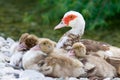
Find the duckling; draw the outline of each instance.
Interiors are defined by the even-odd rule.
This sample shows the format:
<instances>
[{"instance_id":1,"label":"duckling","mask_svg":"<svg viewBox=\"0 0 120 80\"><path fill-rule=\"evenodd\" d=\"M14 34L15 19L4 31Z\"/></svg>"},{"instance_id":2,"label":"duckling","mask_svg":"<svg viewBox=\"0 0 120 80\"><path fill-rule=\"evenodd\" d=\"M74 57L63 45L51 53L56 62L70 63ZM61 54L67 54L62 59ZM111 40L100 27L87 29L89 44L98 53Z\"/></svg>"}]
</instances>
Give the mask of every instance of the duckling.
<instances>
[{"instance_id":1,"label":"duckling","mask_svg":"<svg viewBox=\"0 0 120 80\"><path fill-rule=\"evenodd\" d=\"M45 39L41 39L38 43L39 47L37 48L40 48L41 51L49 55L56 54L66 54L68 52L64 51L66 50L60 49L55 48L55 44L52 40L44 38Z\"/></svg>"},{"instance_id":2,"label":"duckling","mask_svg":"<svg viewBox=\"0 0 120 80\"><path fill-rule=\"evenodd\" d=\"M35 46L32 48L23 55L22 60L22 64L24 69L28 69L37 70L38 71L39 70L39 66L38 66L40 61L43 61L45 59L46 55L45 53L41 51L36 49L36 46Z\"/></svg>"},{"instance_id":3,"label":"duckling","mask_svg":"<svg viewBox=\"0 0 120 80\"><path fill-rule=\"evenodd\" d=\"M39 40L37 36L31 34L25 33L23 34L22 34L20 38L18 43L16 43L11 47L11 51L13 55L12 56L10 59L10 63L8 64L7 65L7 66L11 66L15 68L22 68L22 64L21 61L22 63L22 58L23 56L26 52L28 50L32 47L36 45L38 41Z\"/></svg>"},{"instance_id":4,"label":"duckling","mask_svg":"<svg viewBox=\"0 0 120 80\"><path fill-rule=\"evenodd\" d=\"M71 50L68 52L68 55L71 57L81 58L86 56L86 49L85 45L80 42L76 42L78 43L74 43Z\"/></svg>"},{"instance_id":5,"label":"duckling","mask_svg":"<svg viewBox=\"0 0 120 80\"><path fill-rule=\"evenodd\" d=\"M31 34L26 33L22 34L19 40L19 50L28 50L34 46L38 43L39 39L38 37L32 34Z\"/></svg>"},{"instance_id":6,"label":"duckling","mask_svg":"<svg viewBox=\"0 0 120 80\"><path fill-rule=\"evenodd\" d=\"M34 68L34 69L38 68L39 70L38 66L37 66L40 60L44 59L45 55L50 53L50 51L51 53L54 48L55 44L52 40L45 38L39 38L38 43L39 44L35 44L37 45L33 47L28 51L24 54L22 64L23 62L23 68L26 69L30 69Z\"/></svg>"},{"instance_id":7,"label":"duckling","mask_svg":"<svg viewBox=\"0 0 120 80\"><path fill-rule=\"evenodd\" d=\"M43 61L41 64L40 62L39 65L42 64L42 66L40 66L40 72L41 72L46 75L48 76L57 77L82 77L86 75L86 74L82 61L81 63L78 59L74 59L63 55L56 54L58 55L54 55L48 56L49 57L45 58L44 63L43 65Z\"/></svg>"}]
</instances>

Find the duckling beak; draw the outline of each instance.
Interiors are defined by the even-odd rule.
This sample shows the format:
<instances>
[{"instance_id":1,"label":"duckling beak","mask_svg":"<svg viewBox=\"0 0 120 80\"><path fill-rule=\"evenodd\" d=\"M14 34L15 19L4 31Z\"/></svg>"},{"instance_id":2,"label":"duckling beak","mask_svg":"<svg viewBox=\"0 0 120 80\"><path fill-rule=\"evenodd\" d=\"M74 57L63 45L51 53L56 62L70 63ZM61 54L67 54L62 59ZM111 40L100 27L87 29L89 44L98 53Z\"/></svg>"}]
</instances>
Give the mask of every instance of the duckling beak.
<instances>
[{"instance_id":1,"label":"duckling beak","mask_svg":"<svg viewBox=\"0 0 120 80\"><path fill-rule=\"evenodd\" d=\"M24 42L20 44L17 46L18 51L23 51L27 50L27 46Z\"/></svg>"},{"instance_id":2,"label":"duckling beak","mask_svg":"<svg viewBox=\"0 0 120 80\"><path fill-rule=\"evenodd\" d=\"M62 28L66 26L67 26L62 20L54 29L54 30Z\"/></svg>"},{"instance_id":3,"label":"duckling beak","mask_svg":"<svg viewBox=\"0 0 120 80\"><path fill-rule=\"evenodd\" d=\"M39 45L37 45L33 47L32 46L31 50L40 51L41 50Z\"/></svg>"},{"instance_id":4,"label":"duckling beak","mask_svg":"<svg viewBox=\"0 0 120 80\"><path fill-rule=\"evenodd\" d=\"M68 53L69 56L75 56L75 54L74 50L70 50Z\"/></svg>"}]
</instances>

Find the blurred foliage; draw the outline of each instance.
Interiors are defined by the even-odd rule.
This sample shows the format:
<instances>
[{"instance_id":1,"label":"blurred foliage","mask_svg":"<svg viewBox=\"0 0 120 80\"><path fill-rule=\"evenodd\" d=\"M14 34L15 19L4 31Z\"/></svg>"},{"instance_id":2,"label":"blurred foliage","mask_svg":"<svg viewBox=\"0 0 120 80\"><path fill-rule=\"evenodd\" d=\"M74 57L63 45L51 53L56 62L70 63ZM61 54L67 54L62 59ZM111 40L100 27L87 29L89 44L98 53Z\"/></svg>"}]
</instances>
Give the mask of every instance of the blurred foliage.
<instances>
[{"instance_id":1,"label":"blurred foliage","mask_svg":"<svg viewBox=\"0 0 120 80\"><path fill-rule=\"evenodd\" d=\"M112 16L114 16L118 13L120 13L120 0L56 0L58 1L54 0L39 0L38 12L42 13L41 14L41 19L45 20L41 23L45 23L49 24L54 23L59 20L59 22L64 13L70 10L74 10L79 12L82 13L86 21L86 29L93 30L100 27L104 27L102 28L108 27L109 23L108 25L107 18L108 18ZM119 18L118 20L120 21ZM116 17L117 19L117 16Z\"/></svg>"},{"instance_id":2,"label":"blurred foliage","mask_svg":"<svg viewBox=\"0 0 120 80\"><path fill-rule=\"evenodd\" d=\"M80 12L84 17L86 21L86 27L85 36L84 34L83 38L88 38L103 41L107 42L114 45L120 46L120 30L119 32L120 26L120 0L0 0L0 35L6 37L11 37L16 40L18 40L21 34L26 32L34 34L40 37L46 37L56 41L60 40L58 39L70 28L65 28L58 30L55 31L53 30L55 26L59 23L63 16L67 11L74 10Z\"/></svg>"}]
</instances>

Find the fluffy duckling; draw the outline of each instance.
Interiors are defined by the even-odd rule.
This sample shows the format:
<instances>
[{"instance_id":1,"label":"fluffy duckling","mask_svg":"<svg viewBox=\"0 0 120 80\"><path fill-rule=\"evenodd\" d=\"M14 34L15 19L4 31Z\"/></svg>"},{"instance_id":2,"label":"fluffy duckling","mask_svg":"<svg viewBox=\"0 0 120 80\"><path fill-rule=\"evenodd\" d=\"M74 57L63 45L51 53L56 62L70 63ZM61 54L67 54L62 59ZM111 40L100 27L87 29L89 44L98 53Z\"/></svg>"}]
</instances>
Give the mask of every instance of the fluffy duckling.
<instances>
[{"instance_id":1,"label":"fluffy duckling","mask_svg":"<svg viewBox=\"0 0 120 80\"><path fill-rule=\"evenodd\" d=\"M39 38L39 42L46 40L49 40L54 46L55 48L57 43L54 41L47 38Z\"/></svg>"},{"instance_id":2,"label":"fluffy duckling","mask_svg":"<svg viewBox=\"0 0 120 80\"><path fill-rule=\"evenodd\" d=\"M22 64L24 69L31 69L39 71L37 70L41 69L39 67L39 62L44 60L46 56L47 55L38 49L37 51L36 46L32 48L24 54L22 60Z\"/></svg>"},{"instance_id":3,"label":"fluffy duckling","mask_svg":"<svg viewBox=\"0 0 120 80\"><path fill-rule=\"evenodd\" d=\"M13 54L11 58L10 59L10 63L6 65L8 66L11 66L15 68L21 68L22 66L22 62L21 64L22 60L23 54L26 54L24 53L32 47L36 45L39 39L34 35L26 33L25 33L23 34L22 34L19 40L19 42L14 44L11 49L12 54Z\"/></svg>"},{"instance_id":4,"label":"fluffy duckling","mask_svg":"<svg viewBox=\"0 0 120 80\"><path fill-rule=\"evenodd\" d=\"M79 42L75 43L74 43L72 47L72 48L68 53L69 56L72 57L82 58L86 56L86 49L85 45Z\"/></svg>"},{"instance_id":5,"label":"fluffy duckling","mask_svg":"<svg viewBox=\"0 0 120 80\"><path fill-rule=\"evenodd\" d=\"M23 63L22 61L23 65L23 68L26 69L32 69L32 66L35 70L36 68L39 69L38 66L37 66L40 60L44 59L45 55L46 54L50 54L48 53L52 52L53 48L54 49L55 44L56 43L51 40L46 38L40 38L38 44L25 53L23 57Z\"/></svg>"},{"instance_id":6,"label":"fluffy duckling","mask_svg":"<svg viewBox=\"0 0 120 80\"><path fill-rule=\"evenodd\" d=\"M48 76L57 77L81 77L86 75L86 72L85 72L83 64L79 61L80 60L75 59L62 55L61 55L57 54L59 55L54 55L48 56L44 61L44 65L42 62L41 64L43 64L43 65L39 67L41 68L40 71L41 72L46 75ZM40 65L40 62L39 64Z\"/></svg>"},{"instance_id":7,"label":"fluffy duckling","mask_svg":"<svg viewBox=\"0 0 120 80\"><path fill-rule=\"evenodd\" d=\"M90 63L96 66L89 72L88 70L88 76L87 74L88 77L95 76L106 78L107 77L113 78L112 77L116 76L116 69L102 58L97 55L86 55L85 50L86 49L84 45L78 42L79 43L75 43L72 48L73 51L70 52L73 52L75 55L75 57L80 59L80 61L82 61L86 67L87 62L88 63Z\"/></svg>"},{"instance_id":8,"label":"fluffy duckling","mask_svg":"<svg viewBox=\"0 0 120 80\"><path fill-rule=\"evenodd\" d=\"M49 54L47 55L56 54L66 54L68 52L64 51L66 50L60 49L55 48L55 42L52 41L52 40L44 38L45 39L41 39L38 43L39 49L45 53Z\"/></svg>"},{"instance_id":9,"label":"fluffy duckling","mask_svg":"<svg viewBox=\"0 0 120 80\"><path fill-rule=\"evenodd\" d=\"M31 34L26 33L22 34L19 40L19 50L28 50L34 46L38 43L39 39L38 37L32 34Z\"/></svg>"}]
</instances>

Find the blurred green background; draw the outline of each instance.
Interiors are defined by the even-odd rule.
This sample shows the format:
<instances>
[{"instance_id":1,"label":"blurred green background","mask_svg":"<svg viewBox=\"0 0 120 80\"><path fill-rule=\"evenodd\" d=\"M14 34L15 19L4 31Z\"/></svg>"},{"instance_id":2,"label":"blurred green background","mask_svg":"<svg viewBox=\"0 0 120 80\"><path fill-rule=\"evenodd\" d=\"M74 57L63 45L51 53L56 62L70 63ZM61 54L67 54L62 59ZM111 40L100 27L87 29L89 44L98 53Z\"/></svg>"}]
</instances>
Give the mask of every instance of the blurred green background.
<instances>
[{"instance_id":1,"label":"blurred green background","mask_svg":"<svg viewBox=\"0 0 120 80\"><path fill-rule=\"evenodd\" d=\"M65 12L66 12L70 10L74 10L80 12L84 17L86 21L86 26L85 33L83 37L83 38L87 38L100 41L103 41L119 47L120 47L120 0L0 0L0 36L6 37L10 37L16 40L18 40L21 34L26 32L34 34L40 37L46 37L56 41L58 41L61 36L68 30L71 28L65 28L58 30L55 31L53 30L55 26L59 23Z\"/></svg>"}]
</instances>

